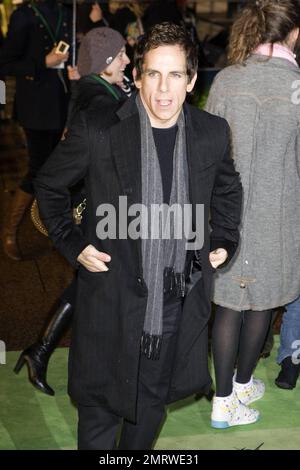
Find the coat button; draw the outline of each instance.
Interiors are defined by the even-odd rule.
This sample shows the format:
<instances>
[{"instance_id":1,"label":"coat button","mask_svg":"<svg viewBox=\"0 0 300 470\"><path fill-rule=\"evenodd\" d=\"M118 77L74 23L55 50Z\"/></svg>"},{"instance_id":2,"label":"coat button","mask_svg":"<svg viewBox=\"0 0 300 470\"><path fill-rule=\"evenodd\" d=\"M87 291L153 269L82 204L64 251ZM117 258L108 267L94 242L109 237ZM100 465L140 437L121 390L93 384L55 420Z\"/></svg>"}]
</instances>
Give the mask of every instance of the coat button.
<instances>
[{"instance_id":1,"label":"coat button","mask_svg":"<svg viewBox=\"0 0 300 470\"><path fill-rule=\"evenodd\" d=\"M240 288L244 288L243 289L246 287L245 283L241 282L240 284Z\"/></svg>"},{"instance_id":2,"label":"coat button","mask_svg":"<svg viewBox=\"0 0 300 470\"><path fill-rule=\"evenodd\" d=\"M142 280L139 276L137 279L137 280L139 284L142 284Z\"/></svg>"}]
</instances>

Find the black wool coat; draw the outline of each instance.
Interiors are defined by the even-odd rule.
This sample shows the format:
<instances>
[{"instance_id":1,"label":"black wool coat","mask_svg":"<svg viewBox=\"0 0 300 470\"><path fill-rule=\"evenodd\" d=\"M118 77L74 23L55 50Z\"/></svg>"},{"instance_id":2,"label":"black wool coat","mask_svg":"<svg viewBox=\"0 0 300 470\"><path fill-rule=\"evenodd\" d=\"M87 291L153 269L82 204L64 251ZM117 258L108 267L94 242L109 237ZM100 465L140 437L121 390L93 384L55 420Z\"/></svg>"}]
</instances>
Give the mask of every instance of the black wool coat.
<instances>
[{"instance_id":1,"label":"black wool coat","mask_svg":"<svg viewBox=\"0 0 300 470\"><path fill-rule=\"evenodd\" d=\"M80 265L78 276L77 300L69 359L69 393L77 402L87 405L104 405L119 416L134 422L136 415L137 383L140 343L147 300L147 288L143 279L141 251L141 240L121 239L98 240L95 229L97 222L96 210L100 203L111 203L117 208L119 195L128 196L128 205L141 202L140 122L134 95L120 107L79 113L71 128L65 141L60 143L37 177L35 187L42 217L56 246L74 266L78 255L89 243L112 256L108 272L93 274ZM207 324L210 313L210 296L212 280L214 271L209 262L209 251L217 247L225 247L232 256L238 244L241 201L241 184L229 153L229 129L226 121L185 104L186 127L190 198L191 204L205 204L204 229L205 235L204 246L197 254L202 266L202 278L197 281L185 300L178 336L177 349L169 395L170 402L180 399L209 387L211 382L207 362ZM87 230L84 236L78 226L74 226L70 212L69 188L82 178L84 178L87 195ZM209 234L209 216L212 230Z\"/></svg>"},{"instance_id":2,"label":"black wool coat","mask_svg":"<svg viewBox=\"0 0 300 470\"><path fill-rule=\"evenodd\" d=\"M102 107L105 111L110 104L114 105L118 101L121 103L127 99L127 96L118 85L110 85L118 97L118 99L101 83L93 78L91 74L83 77L79 80L72 83L71 91L72 91L69 105L67 127L70 126L73 119L81 109L88 113L90 108L96 108L98 113L102 115Z\"/></svg>"},{"instance_id":3,"label":"black wool coat","mask_svg":"<svg viewBox=\"0 0 300 470\"><path fill-rule=\"evenodd\" d=\"M0 51L0 74L4 76L16 76L16 107L17 119L24 128L36 130L63 130L66 121L69 97L69 85L66 67L61 70L46 68L45 57L52 49L54 45L51 36L42 20L37 16L30 3L17 8L13 13L10 19L8 34ZM60 7L62 14L61 26L57 35L57 44L61 39L71 45L71 38L72 24L70 12L67 8L58 5L51 7L38 1L37 6L54 31L58 21Z\"/></svg>"}]
</instances>

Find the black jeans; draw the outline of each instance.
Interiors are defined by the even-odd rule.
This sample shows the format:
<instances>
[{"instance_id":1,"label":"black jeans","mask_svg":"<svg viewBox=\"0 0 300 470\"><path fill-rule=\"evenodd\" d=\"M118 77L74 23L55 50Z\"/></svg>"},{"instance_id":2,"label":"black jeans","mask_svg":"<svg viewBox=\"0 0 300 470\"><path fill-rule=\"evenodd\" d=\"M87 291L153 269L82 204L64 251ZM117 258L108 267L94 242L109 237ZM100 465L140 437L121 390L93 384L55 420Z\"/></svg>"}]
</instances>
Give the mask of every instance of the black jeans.
<instances>
[{"instance_id":1,"label":"black jeans","mask_svg":"<svg viewBox=\"0 0 300 470\"><path fill-rule=\"evenodd\" d=\"M37 173L50 155L60 140L62 135L63 130L42 130L24 129L26 135L27 141L29 161L27 173L20 185L20 188L27 193L34 194L33 181Z\"/></svg>"},{"instance_id":2,"label":"black jeans","mask_svg":"<svg viewBox=\"0 0 300 470\"><path fill-rule=\"evenodd\" d=\"M142 354L140 360L138 383L137 416L136 425L124 420L122 427L119 445L119 449L126 450L142 450L151 449L165 414L165 405L169 389L177 338L177 327L181 312L182 306L181 300L165 296L164 309L164 333L159 360L148 359ZM78 450L107 450L116 448L116 435L121 422L120 418L102 407L90 407L79 405L78 410L79 415L78 432Z\"/></svg>"}]
</instances>

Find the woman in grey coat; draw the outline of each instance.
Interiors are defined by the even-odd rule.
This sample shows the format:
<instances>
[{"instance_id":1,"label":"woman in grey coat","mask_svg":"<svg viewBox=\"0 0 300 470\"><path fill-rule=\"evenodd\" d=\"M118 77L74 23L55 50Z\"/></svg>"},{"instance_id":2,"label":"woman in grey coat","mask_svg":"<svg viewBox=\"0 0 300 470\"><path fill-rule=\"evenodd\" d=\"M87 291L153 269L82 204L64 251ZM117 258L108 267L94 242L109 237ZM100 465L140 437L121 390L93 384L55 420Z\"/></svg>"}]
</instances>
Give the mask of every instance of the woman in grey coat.
<instances>
[{"instance_id":1,"label":"woman in grey coat","mask_svg":"<svg viewBox=\"0 0 300 470\"><path fill-rule=\"evenodd\" d=\"M231 65L218 74L211 89L206 110L228 119L232 133L232 146L236 167L241 175L244 192L240 247L232 262L216 275L213 298L217 306L213 335L213 349L216 377L216 396L213 403L212 426L220 428L255 422L258 418L258 412L247 407L241 408L237 401L246 405L262 397L264 393L264 383L253 378L252 374L267 333L272 309L296 300L300 293L299 263L300 259L300 232L299 228L300 212L300 98L299 87L300 73L293 51L299 34L300 18L300 3L296 0L257 0L249 3L234 23L230 39L229 56ZM237 354L238 364L236 375L232 379Z\"/></svg>"}]
</instances>

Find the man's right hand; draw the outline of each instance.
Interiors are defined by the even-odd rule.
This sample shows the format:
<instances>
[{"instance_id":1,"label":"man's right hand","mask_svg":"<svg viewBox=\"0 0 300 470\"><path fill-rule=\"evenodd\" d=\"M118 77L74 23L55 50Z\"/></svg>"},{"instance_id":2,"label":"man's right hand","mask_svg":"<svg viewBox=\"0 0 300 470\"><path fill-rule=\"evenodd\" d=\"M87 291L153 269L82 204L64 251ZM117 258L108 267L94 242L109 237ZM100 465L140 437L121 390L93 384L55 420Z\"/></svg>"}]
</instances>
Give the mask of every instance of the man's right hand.
<instances>
[{"instance_id":1,"label":"man's right hand","mask_svg":"<svg viewBox=\"0 0 300 470\"><path fill-rule=\"evenodd\" d=\"M67 61L69 57L69 53L68 52L65 54L57 53L55 52L56 48L55 46L50 53L46 55L45 60L46 67L49 68L55 67L61 64L62 63Z\"/></svg>"},{"instance_id":2,"label":"man's right hand","mask_svg":"<svg viewBox=\"0 0 300 470\"><path fill-rule=\"evenodd\" d=\"M93 272L104 272L109 270L105 263L111 261L111 257L107 254L99 251L92 245L88 245L80 254L77 258L77 261L83 265L88 271Z\"/></svg>"}]
</instances>

